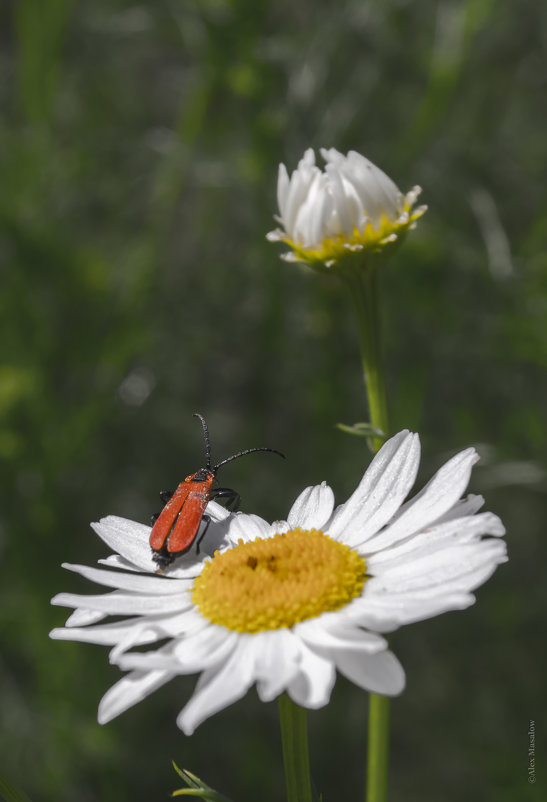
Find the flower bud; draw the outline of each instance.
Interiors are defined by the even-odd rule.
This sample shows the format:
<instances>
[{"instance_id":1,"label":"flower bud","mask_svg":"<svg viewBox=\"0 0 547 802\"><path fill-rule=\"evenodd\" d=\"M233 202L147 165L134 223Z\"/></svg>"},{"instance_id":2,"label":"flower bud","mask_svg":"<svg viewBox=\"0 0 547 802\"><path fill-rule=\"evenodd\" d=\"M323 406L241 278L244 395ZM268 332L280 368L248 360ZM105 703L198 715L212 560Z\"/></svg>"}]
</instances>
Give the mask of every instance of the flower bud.
<instances>
[{"instance_id":1,"label":"flower bud","mask_svg":"<svg viewBox=\"0 0 547 802\"><path fill-rule=\"evenodd\" d=\"M315 152L311 148L306 151L297 168L290 177L284 164L279 167L277 194L279 215L276 219L284 227L268 233L267 238L271 241L282 241L293 249L282 256L288 261L306 262L316 267L332 267L341 260L366 251L378 252L415 226L415 222L426 210L426 205L411 210L422 188L416 186L404 196L387 175L362 155L352 150L345 156L333 148L320 150L326 164L324 171L315 165Z\"/></svg>"}]
</instances>

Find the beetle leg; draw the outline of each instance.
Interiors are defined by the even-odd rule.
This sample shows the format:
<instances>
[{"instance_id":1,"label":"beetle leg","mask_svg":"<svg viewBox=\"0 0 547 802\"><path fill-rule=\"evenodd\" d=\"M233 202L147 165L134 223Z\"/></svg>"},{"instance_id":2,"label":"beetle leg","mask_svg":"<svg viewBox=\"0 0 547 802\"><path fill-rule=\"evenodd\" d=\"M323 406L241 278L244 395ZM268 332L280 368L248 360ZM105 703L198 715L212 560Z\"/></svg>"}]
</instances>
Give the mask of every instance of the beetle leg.
<instances>
[{"instance_id":1,"label":"beetle leg","mask_svg":"<svg viewBox=\"0 0 547 802\"><path fill-rule=\"evenodd\" d=\"M173 491L167 490L163 490L165 491L160 491L160 497L161 501L165 504L171 499L173 495ZM160 513L156 513L151 516L150 521L153 526L159 517Z\"/></svg>"},{"instance_id":2,"label":"beetle leg","mask_svg":"<svg viewBox=\"0 0 547 802\"><path fill-rule=\"evenodd\" d=\"M225 504L226 508L233 512L237 511L240 505L241 499L240 495L234 489L220 487L212 490L210 496L211 499L216 499L220 498L227 499Z\"/></svg>"}]
</instances>

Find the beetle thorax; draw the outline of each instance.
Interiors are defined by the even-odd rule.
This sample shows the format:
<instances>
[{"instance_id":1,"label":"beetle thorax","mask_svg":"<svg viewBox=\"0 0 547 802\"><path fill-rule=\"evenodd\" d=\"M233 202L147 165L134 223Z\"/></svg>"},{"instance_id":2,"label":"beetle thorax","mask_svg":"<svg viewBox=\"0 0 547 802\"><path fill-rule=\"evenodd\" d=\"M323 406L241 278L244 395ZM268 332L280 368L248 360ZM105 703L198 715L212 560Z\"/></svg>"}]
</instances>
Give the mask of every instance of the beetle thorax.
<instances>
[{"instance_id":1,"label":"beetle thorax","mask_svg":"<svg viewBox=\"0 0 547 802\"><path fill-rule=\"evenodd\" d=\"M212 481L215 477L215 473L210 470L206 468L200 468L197 472L192 475L186 476L185 482L208 482Z\"/></svg>"}]
</instances>

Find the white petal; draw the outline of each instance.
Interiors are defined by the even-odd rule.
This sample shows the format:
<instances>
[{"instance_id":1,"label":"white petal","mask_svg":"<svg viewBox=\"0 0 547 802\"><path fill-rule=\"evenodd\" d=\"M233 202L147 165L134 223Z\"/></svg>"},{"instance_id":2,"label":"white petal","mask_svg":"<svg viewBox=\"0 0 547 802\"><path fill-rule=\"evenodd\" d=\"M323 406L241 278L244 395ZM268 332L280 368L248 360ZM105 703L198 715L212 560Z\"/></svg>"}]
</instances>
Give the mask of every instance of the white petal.
<instances>
[{"instance_id":1,"label":"white petal","mask_svg":"<svg viewBox=\"0 0 547 802\"><path fill-rule=\"evenodd\" d=\"M366 549L370 552L381 550L433 522L452 508L460 498L469 482L472 466L478 459L475 449L470 448L459 453L443 466L417 495L407 503L394 520L386 529L368 542Z\"/></svg>"},{"instance_id":2,"label":"white petal","mask_svg":"<svg viewBox=\"0 0 547 802\"><path fill-rule=\"evenodd\" d=\"M370 574L378 576L400 565L406 565L410 562L458 544L472 542L484 535L491 535L499 537L505 534L505 529L500 519L492 513L484 513L453 519L429 528L424 531L411 536L402 542L366 557L366 563Z\"/></svg>"},{"instance_id":3,"label":"white petal","mask_svg":"<svg viewBox=\"0 0 547 802\"><path fill-rule=\"evenodd\" d=\"M319 485L306 488L298 497L294 503L288 515L288 522L291 528L312 529L316 529L321 530L324 525L332 514L334 506L334 495L332 490L324 481Z\"/></svg>"},{"instance_id":4,"label":"white petal","mask_svg":"<svg viewBox=\"0 0 547 802\"><path fill-rule=\"evenodd\" d=\"M290 683L287 688L287 693L296 704L309 709L317 709L327 704L335 681L335 668L331 661L321 657L303 643L301 644L300 667L298 674Z\"/></svg>"},{"instance_id":5,"label":"white petal","mask_svg":"<svg viewBox=\"0 0 547 802\"><path fill-rule=\"evenodd\" d=\"M305 152L303 157L300 161L298 166L301 169L305 167L311 167L315 166L316 161L315 160L315 154L313 148L308 148Z\"/></svg>"},{"instance_id":6,"label":"white petal","mask_svg":"<svg viewBox=\"0 0 547 802\"><path fill-rule=\"evenodd\" d=\"M209 548L203 548L203 541L200 545L200 551L198 555L195 551L184 554L177 558L170 564L162 570L161 574L164 578L189 581L193 580L200 575L209 554ZM157 565L155 565L154 572L158 573Z\"/></svg>"},{"instance_id":7,"label":"white petal","mask_svg":"<svg viewBox=\"0 0 547 802\"><path fill-rule=\"evenodd\" d=\"M469 494L468 496L460 500L448 511L437 519L434 523L438 524L442 522L446 522L456 518L474 515L484 504L484 499L481 495Z\"/></svg>"},{"instance_id":8,"label":"white petal","mask_svg":"<svg viewBox=\"0 0 547 802\"><path fill-rule=\"evenodd\" d=\"M159 649L155 651L139 652L132 652L128 653L124 651L115 655L111 662L114 663L123 670L135 669L144 673L158 670L168 672L174 676L189 673L187 674L196 673L193 671L183 672L179 663L172 653Z\"/></svg>"},{"instance_id":9,"label":"white petal","mask_svg":"<svg viewBox=\"0 0 547 802\"><path fill-rule=\"evenodd\" d=\"M419 464L420 448L418 436L405 430L388 440L376 455L356 490L346 503L337 508L328 529L328 534L353 547L361 544L378 531L393 515L399 507L414 483Z\"/></svg>"},{"instance_id":10,"label":"white petal","mask_svg":"<svg viewBox=\"0 0 547 802\"><path fill-rule=\"evenodd\" d=\"M177 639L168 644L168 648L159 649L155 651L125 653L113 661L123 670L132 669L148 670L157 669L167 670L177 674L187 674L196 673L224 661L229 655L237 643L238 633L229 631L224 627L212 625L200 615L199 627L192 626L186 632L179 632Z\"/></svg>"},{"instance_id":11,"label":"white petal","mask_svg":"<svg viewBox=\"0 0 547 802\"><path fill-rule=\"evenodd\" d=\"M321 221L321 217L318 218L317 206L323 204L326 199L324 188L324 178L318 170L314 174L312 180L306 188L306 195L295 210L293 223L291 228L293 241L302 244L305 248L317 244L316 238L317 232L312 231Z\"/></svg>"},{"instance_id":12,"label":"white petal","mask_svg":"<svg viewBox=\"0 0 547 802\"><path fill-rule=\"evenodd\" d=\"M230 517L232 513L220 504L214 500L210 500L207 505L206 509L206 513L209 517L212 523L221 523Z\"/></svg>"},{"instance_id":13,"label":"white petal","mask_svg":"<svg viewBox=\"0 0 547 802\"><path fill-rule=\"evenodd\" d=\"M255 662L256 658L255 647L252 635L240 635L235 648L227 660L208 669L200 676L193 696L177 718L177 724L187 735L191 735L200 723L244 696L249 688L253 683L255 676Z\"/></svg>"},{"instance_id":14,"label":"white petal","mask_svg":"<svg viewBox=\"0 0 547 802\"><path fill-rule=\"evenodd\" d=\"M405 196L405 203L411 208L422 191L422 188L416 184Z\"/></svg>"},{"instance_id":15,"label":"white petal","mask_svg":"<svg viewBox=\"0 0 547 802\"><path fill-rule=\"evenodd\" d=\"M54 628L49 633L49 637L55 640L75 641L95 643L99 645L109 645L117 640L117 636L113 636L114 640L110 641L107 634L104 638L99 634L95 639L93 636L93 627L88 628L70 627L68 628Z\"/></svg>"},{"instance_id":16,"label":"white petal","mask_svg":"<svg viewBox=\"0 0 547 802\"><path fill-rule=\"evenodd\" d=\"M480 576L484 575L489 576L498 564L506 560L506 547L505 542L488 538L479 542L465 543L448 547L440 552L429 554L421 558L402 562L390 570L383 572L381 576L370 578L366 583L366 593L411 593L429 588L438 593L438 586L442 586L448 592L455 590L467 592L477 587L475 572Z\"/></svg>"},{"instance_id":17,"label":"white petal","mask_svg":"<svg viewBox=\"0 0 547 802\"><path fill-rule=\"evenodd\" d=\"M208 555L209 550L201 549L199 555L193 551L178 558L172 563L162 570L161 577L172 579L184 579L193 580L200 574L203 569L204 563L204 557ZM111 555L108 557L97 560L100 564L130 572L149 575L152 572L150 568L140 568L129 562L124 558L117 555ZM154 573L158 575L158 569L155 563L153 569Z\"/></svg>"},{"instance_id":18,"label":"white petal","mask_svg":"<svg viewBox=\"0 0 547 802\"><path fill-rule=\"evenodd\" d=\"M232 546L237 546L239 539L246 543L260 538L267 537L270 529L269 524L257 515L241 513L238 513L232 516L227 533L227 542Z\"/></svg>"},{"instance_id":19,"label":"white petal","mask_svg":"<svg viewBox=\"0 0 547 802\"><path fill-rule=\"evenodd\" d=\"M196 551L192 548L189 554L182 555L172 564L175 569L175 571L169 571L169 575L174 575L177 568L184 568L189 567L187 561L190 556L193 559L201 558L205 555L212 556L217 549L220 549L227 544L227 533L233 514L223 506L214 501L209 501L206 508L205 515L209 520L208 524L205 519L200 525L197 536L195 540L196 546Z\"/></svg>"},{"instance_id":20,"label":"white petal","mask_svg":"<svg viewBox=\"0 0 547 802\"><path fill-rule=\"evenodd\" d=\"M175 646L173 652L180 666L184 668L185 673L201 671L226 660L238 644L239 633L229 630L222 626L210 624L205 618L206 625L203 629L180 641Z\"/></svg>"},{"instance_id":21,"label":"white petal","mask_svg":"<svg viewBox=\"0 0 547 802\"><path fill-rule=\"evenodd\" d=\"M49 634L52 639L83 642L91 643L99 645L113 645L117 643L126 636L128 631L137 628L134 619L111 623L100 626L57 628L53 629ZM147 643L151 641L145 638L139 643ZM153 637L152 641L157 639Z\"/></svg>"},{"instance_id":22,"label":"white petal","mask_svg":"<svg viewBox=\"0 0 547 802\"><path fill-rule=\"evenodd\" d=\"M331 163L338 166L345 162L346 157L339 151L336 148L332 147L330 148L320 148L320 152L322 157L327 163Z\"/></svg>"},{"instance_id":23,"label":"white petal","mask_svg":"<svg viewBox=\"0 0 547 802\"><path fill-rule=\"evenodd\" d=\"M288 522L283 520L275 520L270 524L267 532L266 537L273 537L277 534L282 534L288 532L291 528Z\"/></svg>"},{"instance_id":24,"label":"white petal","mask_svg":"<svg viewBox=\"0 0 547 802\"><path fill-rule=\"evenodd\" d=\"M345 185L338 169L333 164L327 164L326 171L329 178L329 184L333 199L338 223L339 232L343 234L346 238L353 236L354 228L358 226L358 221L354 213L355 207L355 203L353 198L349 199L346 194L345 189Z\"/></svg>"},{"instance_id":25,"label":"white petal","mask_svg":"<svg viewBox=\"0 0 547 802\"><path fill-rule=\"evenodd\" d=\"M284 212L288 195L290 182L287 170L284 164L279 164L278 174L277 195L278 207L282 221L283 220Z\"/></svg>"},{"instance_id":26,"label":"white petal","mask_svg":"<svg viewBox=\"0 0 547 802\"><path fill-rule=\"evenodd\" d=\"M73 613L70 615L65 624L66 627L75 627L84 626L95 623L105 618L107 614L100 611L88 610L90 609L75 609Z\"/></svg>"},{"instance_id":27,"label":"white petal","mask_svg":"<svg viewBox=\"0 0 547 802\"><path fill-rule=\"evenodd\" d=\"M127 633L133 631L137 634L131 646L148 643L152 643L165 638L178 636L187 629L188 612L166 616L150 616L134 618L93 626L79 627L75 626L55 629L50 632L50 638L61 640L68 640L113 646L121 642L127 643Z\"/></svg>"},{"instance_id":28,"label":"white petal","mask_svg":"<svg viewBox=\"0 0 547 802\"><path fill-rule=\"evenodd\" d=\"M280 229L275 230L271 231L266 234L266 239L270 242L278 242L283 240L286 235L285 232Z\"/></svg>"},{"instance_id":29,"label":"white petal","mask_svg":"<svg viewBox=\"0 0 547 802\"><path fill-rule=\"evenodd\" d=\"M183 592L179 594L163 596L125 593L114 591L113 593L100 595L83 595L63 593L57 595L50 601L54 605L73 607L83 607L92 610L102 611L111 615L143 615L161 613L167 614L183 610L192 606L193 604L190 592Z\"/></svg>"},{"instance_id":30,"label":"white petal","mask_svg":"<svg viewBox=\"0 0 547 802\"><path fill-rule=\"evenodd\" d=\"M146 633L153 638L149 638L144 642L153 642L159 638L159 634L147 630L147 618L141 618L138 623L127 629L126 633L120 637L109 654L109 659L111 663L115 663L125 652L137 646L141 645L142 641L142 634Z\"/></svg>"},{"instance_id":31,"label":"white petal","mask_svg":"<svg viewBox=\"0 0 547 802\"><path fill-rule=\"evenodd\" d=\"M299 640L291 630L284 629L259 632L254 636L257 640L255 673L259 698L264 702L271 701L281 694L295 678L300 670L301 644Z\"/></svg>"},{"instance_id":32,"label":"white petal","mask_svg":"<svg viewBox=\"0 0 547 802\"><path fill-rule=\"evenodd\" d=\"M370 598L364 594L363 596L354 600L344 608L344 615L360 627L365 627L373 632L387 633L396 630L400 624L398 613L390 609L386 609L383 604L379 605L375 604L376 600L374 597L372 603Z\"/></svg>"},{"instance_id":33,"label":"white petal","mask_svg":"<svg viewBox=\"0 0 547 802\"><path fill-rule=\"evenodd\" d=\"M100 724L105 724L129 708L141 701L175 676L165 671L154 671L146 672L136 671L129 674L109 689L100 702L98 712L98 720Z\"/></svg>"},{"instance_id":34,"label":"white petal","mask_svg":"<svg viewBox=\"0 0 547 802\"><path fill-rule=\"evenodd\" d=\"M62 567L79 574L92 581L105 586L147 594L157 594L162 595L181 592L190 589L192 580L169 579L163 576L143 576L139 574L132 574L102 570L81 565L63 563Z\"/></svg>"},{"instance_id":35,"label":"white petal","mask_svg":"<svg viewBox=\"0 0 547 802\"><path fill-rule=\"evenodd\" d=\"M466 609L475 602L475 597L471 593L457 592L449 592L446 587L441 594L434 595L424 599L422 594L391 594L367 598L366 612L372 618L376 617L378 622L376 626L377 630L383 632L390 632L402 625L422 621L446 612ZM388 622L388 626L383 625L383 621Z\"/></svg>"},{"instance_id":36,"label":"white petal","mask_svg":"<svg viewBox=\"0 0 547 802\"><path fill-rule=\"evenodd\" d=\"M149 569L140 568L117 554L113 554L105 558L100 558L98 561L99 564L120 569L126 571L137 573L150 573Z\"/></svg>"},{"instance_id":37,"label":"white petal","mask_svg":"<svg viewBox=\"0 0 547 802\"><path fill-rule=\"evenodd\" d=\"M383 182L377 179L376 173L380 173L389 181L385 175L366 158L354 152L350 153L339 165L339 169L346 184L350 185L357 196L362 207L370 219L373 226L378 227L384 213L391 220L395 219L394 211L395 207L393 201L385 195Z\"/></svg>"},{"instance_id":38,"label":"white petal","mask_svg":"<svg viewBox=\"0 0 547 802\"><path fill-rule=\"evenodd\" d=\"M308 201L305 207L308 226L304 244L309 246L315 244L320 247L321 244L326 237L335 235L339 233L339 227L336 218L333 218L333 199L329 191L328 182L326 176L321 175L318 182L310 190Z\"/></svg>"},{"instance_id":39,"label":"white petal","mask_svg":"<svg viewBox=\"0 0 547 802\"><path fill-rule=\"evenodd\" d=\"M382 170L365 157L354 151L350 151L343 169L345 176L354 182L358 192L363 192L363 197L369 196L374 206L374 213L378 218L384 213L392 222L399 216L402 196L397 186Z\"/></svg>"},{"instance_id":40,"label":"white petal","mask_svg":"<svg viewBox=\"0 0 547 802\"><path fill-rule=\"evenodd\" d=\"M297 236L296 228L297 216L303 204L305 204L311 189L321 176L321 171L310 162L314 157L313 149L309 149L305 154L303 159L299 163L298 169L294 171L291 177L288 191L285 200L285 206L283 210L280 210L286 232L289 234L291 239L295 240Z\"/></svg>"},{"instance_id":41,"label":"white petal","mask_svg":"<svg viewBox=\"0 0 547 802\"><path fill-rule=\"evenodd\" d=\"M357 626L346 616L336 613L326 613L321 616L302 622L294 627L295 633L311 648L325 658L335 661L334 653L338 650L346 650L369 653L374 653L384 650L387 646L385 639L374 633L365 631Z\"/></svg>"},{"instance_id":42,"label":"white petal","mask_svg":"<svg viewBox=\"0 0 547 802\"><path fill-rule=\"evenodd\" d=\"M336 667L341 673L358 686L370 692L388 696L398 695L403 691L405 684L405 676L403 668L392 652L386 650L376 654L367 655L349 650L336 652Z\"/></svg>"},{"instance_id":43,"label":"white petal","mask_svg":"<svg viewBox=\"0 0 547 802\"><path fill-rule=\"evenodd\" d=\"M143 524L116 516L111 515L101 519L98 523L91 523L92 528L111 549L137 566L153 573L156 568L151 558L151 551L148 542L152 528Z\"/></svg>"}]
</instances>

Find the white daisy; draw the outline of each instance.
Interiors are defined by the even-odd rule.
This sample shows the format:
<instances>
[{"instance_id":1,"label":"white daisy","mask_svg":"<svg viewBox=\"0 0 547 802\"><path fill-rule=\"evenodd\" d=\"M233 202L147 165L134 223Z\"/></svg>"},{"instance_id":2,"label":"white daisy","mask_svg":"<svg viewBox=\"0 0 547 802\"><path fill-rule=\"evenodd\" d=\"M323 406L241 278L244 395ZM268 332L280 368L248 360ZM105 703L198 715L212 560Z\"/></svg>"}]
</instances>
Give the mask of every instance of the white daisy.
<instances>
[{"instance_id":1,"label":"white daisy","mask_svg":"<svg viewBox=\"0 0 547 802\"><path fill-rule=\"evenodd\" d=\"M194 693L178 717L178 726L188 735L207 718L242 697L255 682L261 701L271 701L284 691L300 706L317 709L328 702L337 670L363 689L385 695L399 695L405 684L404 671L381 634L449 610L463 609L475 602L471 591L484 582L506 558L503 523L493 513L477 513L484 500L475 494L462 499L477 454L471 447L449 460L417 495L403 503L415 480L421 455L418 435L404 431L389 440L376 455L354 493L345 503L335 508L333 491L326 483L305 489L294 502L286 521L267 522L255 515L229 513L212 501L206 510L213 520L202 545L209 553L183 555L158 576L148 543L150 527L110 515L92 528L117 553L100 562L119 570L64 565L92 581L114 589L111 593L91 596L62 593L51 603L76 608L64 628L52 630L52 638L83 641L111 646L110 661L129 673L108 691L99 705L99 722L107 722L179 674L201 673ZM111 623L102 621L108 615L119 617Z\"/></svg>"},{"instance_id":2,"label":"white daisy","mask_svg":"<svg viewBox=\"0 0 547 802\"><path fill-rule=\"evenodd\" d=\"M285 260L307 262L315 266L325 265L329 268L349 254L366 250L378 251L404 234L426 210L426 205L411 210L421 190L417 185L404 196L384 172L359 153L351 151L345 156L333 148L320 151L326 163L325 171L316 167L314 150L309 148L290 177L284 164L279 165L277 196L280 215L276 218L283 227L267 234L268 240L286 242L293 250L282 256Z\"/></svg>"}]
</instances>

